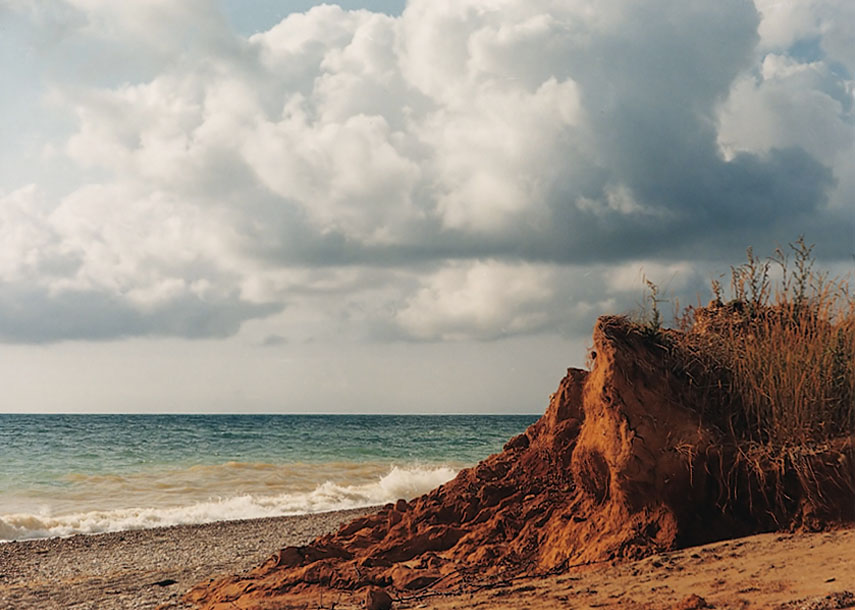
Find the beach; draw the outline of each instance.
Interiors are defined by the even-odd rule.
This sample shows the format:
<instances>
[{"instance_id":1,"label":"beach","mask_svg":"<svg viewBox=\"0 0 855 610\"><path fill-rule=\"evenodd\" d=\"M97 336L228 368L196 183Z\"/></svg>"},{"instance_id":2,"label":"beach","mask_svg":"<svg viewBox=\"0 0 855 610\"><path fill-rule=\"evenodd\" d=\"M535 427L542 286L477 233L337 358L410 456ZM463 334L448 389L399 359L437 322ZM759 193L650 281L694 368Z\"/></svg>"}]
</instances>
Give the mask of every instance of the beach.
<instances>
[{"instance_id":1,"label":"beach","mask_svg":"<svg viewBox=\"0 0 855 610\"><path fill-rule=\"evenodd\" d=\"M20 541L0 544L0 609L114 609L183 608L180 598L189 588L216 575L238 573L254 568L282 546L303 544L372 509L355 509L314 514L179 526L88 535Z\"/></svg>"},{"instance_id":2,"label":"beach","mask_svg":"<svg viewBox=\"0 0 855 610\"><path fill-rule=\"evenodd\" d=\"M217 576L240 573L256 567L281 547L306 543L375 506L419 496L453 478L458 470L500 449L505 441L535 420L536 416L256 415L58 415L0 414L0 559L0 608L130 608L181 607L179 597L193 586Z\"/></svg>"},{"instance_id":3,"label":"beach","mask_svg":"<svg viewBox=\"0 0 855 610\"><path fill-rule=\"evenodd\" d=\"M815 533L768 533L677 550L626 563L582 566L545 578L523 578L497 582L468 595L455 597L438 597L412 602L399 608L427 607L437 610L479 608L483 610L542 609L675 610L698 610L704 608L723 610L829 610L855 607L855 528Z\"/></svg>"},{"instance_id":4,"label":"beach","mask_svg":"<svg viewBox=\"0 0 855 610\"><path fill-rule=\"evenodd\" d=\"M816 533L770 533L659 554L639 561L573 568L563 573L541 578L497 579L471 592L420 595L416 593L395 603L394 608L409 608L509 610L520 608L620 608L654 610L669 608L773 608L783 610L827 610L855 606L855 528ZM0 545L0 607L12 609L99 609L186 608L180 598L190 587L218 575L244 572L262 563L273 551L290 544L301 544L373 509L362 509L309 515L237 521L17 542ZM361 608L361 597L338 598L335 608ZM318 598L310 608L325 602ZM705 607L694 596L704 599Z\"/></svg>"}]
</instances>

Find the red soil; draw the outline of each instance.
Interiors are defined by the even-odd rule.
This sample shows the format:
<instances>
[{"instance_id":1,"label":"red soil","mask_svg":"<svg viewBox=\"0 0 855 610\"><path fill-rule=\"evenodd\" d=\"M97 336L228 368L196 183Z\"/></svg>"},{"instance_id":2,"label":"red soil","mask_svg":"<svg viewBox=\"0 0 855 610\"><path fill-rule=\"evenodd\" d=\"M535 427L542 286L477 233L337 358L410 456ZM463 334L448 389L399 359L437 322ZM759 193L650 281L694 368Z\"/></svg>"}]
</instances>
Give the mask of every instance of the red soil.
<instances>
[{"instance_id":1,"label":"red soil","mask_svg":"<svg viewBox=\"0 0 855 610\"><path fill-rule=\"evenodd\" d=\"M333 589L365 596L366 591L380 586L398 598L427 590L464 589L501 577L554 573L576 565L637 558L675 548L753 532L855 519L852 477L852 451L827 451L806 457L817 481L775 479L735 465L722 448L718 432L692 407L697 397L672 366L664 349L622 318L606 317L599 319L594 332L594 366L591 372L571 368L552 397L545 414L523 434L508 441L503 451L458 474L454 480L409 503L401 500L305 546L284 548L247 575L229 577L195 587L184 599L204 608L264 607L292 602ZM810 490L828 492L827 480L843 481L834 487L831 513L810 502ZM788 502L775 504L782 491Z\"/></svg>"}]
</instances>

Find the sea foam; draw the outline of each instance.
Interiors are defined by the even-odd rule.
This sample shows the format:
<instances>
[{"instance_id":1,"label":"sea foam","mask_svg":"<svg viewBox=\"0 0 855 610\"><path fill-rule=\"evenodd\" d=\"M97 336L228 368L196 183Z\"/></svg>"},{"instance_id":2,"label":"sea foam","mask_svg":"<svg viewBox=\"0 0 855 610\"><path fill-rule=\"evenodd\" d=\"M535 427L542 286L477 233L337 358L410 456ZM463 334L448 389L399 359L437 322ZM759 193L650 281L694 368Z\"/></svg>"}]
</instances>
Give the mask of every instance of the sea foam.
<instances>
[{"instance_id":1,"label":"sea foam","mask_svg":"<svg viewBox=\"0 0 855 610\"><path fill-rule=\"evenodd\" d=\"M0 515L0 541L99 533L186 524L196 524L218 521L304 514L385 504L401 498L412 499L452 479L458 470L447 466L427 467L399 467L395 466L378 479L364 483L348 485L339 482L327 481L308 491L293 491L272 495L248 493L227 497L220 497L185 505L121 508L54 515L46 514L17 513Z\"/></svg>"}]
</instances>

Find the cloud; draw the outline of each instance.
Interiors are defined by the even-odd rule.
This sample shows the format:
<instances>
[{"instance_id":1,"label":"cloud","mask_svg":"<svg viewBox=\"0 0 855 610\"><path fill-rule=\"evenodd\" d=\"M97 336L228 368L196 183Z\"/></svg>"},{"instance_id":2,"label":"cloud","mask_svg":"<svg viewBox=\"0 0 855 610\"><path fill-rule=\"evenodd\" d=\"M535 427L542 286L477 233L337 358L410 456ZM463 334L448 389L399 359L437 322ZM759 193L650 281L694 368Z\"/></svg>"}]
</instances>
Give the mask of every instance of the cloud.
<instances>
[{"instance_id":1,"label":"cloud","mask_svg":"<svg viewBox=\"0 0 855 610\"><path fill-rule=\"evenodd\" d=\"M264 347L276 347L288 344L288 341L286 338L279 335L269 335L263 339L260 345Z\"/></svg>"},{"instance_id":2,"label":"cloud","mask_svg":"<svg viewBox=\"0 0 855 610\"><path fill-rule=\"evenodd\" d=\"M136 336L175 336L189 339L222 338L235 334L245 320L266 316L281 310L280 305L247 303L234 294L211 302L183 290L166 301L146 307L135 306L131 301L104 291L69 290L57 292L14 285L0 286L0 340L18 343L45 343L66 340L105 340Z\"/></svg>"},{"instance_id":3,"label":"cloud","mask_svg":"<svg viewBox=\"0 0 855 610\"><path fill-rule=\"evenodd\" d=\"M587 319L589 306L618 307L624 302L614 283L628 264L643 260L680 267L730 257L752 242L759 251L803 233L828 236L822 254L838 261L849 256L855 173L850 163L853 139L851 37L834 17L852 9L830 0L796 8L758 0L636 2L412 0L398 17L325 5L289 16L269 30L245 39L229 31L213 3L67 1L63 15L76 43L151 59L133 80L54 83L52 100L75 117L76 127L60 149L81 168L82 184L57 202L37 202L39 195L18 191L4 198L8 256L0 265L9 298L41 302L45 311L111 310L102 323L79 321L78 337L160 333L221 336L284 307L322 310L336 320L416 339L494 338ZM21 331L9 340L67 338L76 333L49 325L39 331ZM606 274L605 280L558 289L587 268ZM352 283L353 277L372 277L370 287ZM318 276L333 286L320 294ZM189 314L199 306L200 324Z\"/></svg>"},{"instance_id":4,"label":"cloud","mask_svg":"<svg viewBox=\"0 0 855 610\"><path fill-rule=\"evenodd\" d=\"M515 266L498 263L475 263L464 265L455 265L441 270L428 279L396 315L398 324L412 336L423 339L457 339L475 337L488 339L542 328L547 320L542 304L553 297L555 280L551 271L542 267L528 266Z\"/></svg>"},{"instance_id":5,"label":"cloud","mask_svg":"<svg viewBox=\"0 0 855 610\"><path fill-rule=\"evenodd\" d=\"M36 187L29 186L0 198L0 241L3 245L0 260L0 337L6 341L35 343L72 339L107 339L138 335L172 335L190 338L223 337L236 333L242 322L281 311L283 304L242 298L239 283L243 276L232 270L234 255L222 256L229 235L218 234L222 226L208 220L201 214L158 193L139 194L113 187L89 186L74 192L52 210Z\"/></svg>"},{"instance_id":6,"label":"cloud","mask_svg":"<svg viewBox=\"0 0 855 610\"><path fill-rule=\"evenodd\" d=\"M706 284L705 269L685 263L663 264L653 261L637 260L618 265L562 265L551 263L510 263L494 260L455 262L419 278L418 287L409 291L407 296L396 303L394 321L398 336L411 340L426 341L496 340L519 334L549 332L571 337L588 336L595 317L607 313L627 314L641 310L645 296L642 290L644 277L660 285L662 295L693 294Z\"/></svg>"}]
</instances>

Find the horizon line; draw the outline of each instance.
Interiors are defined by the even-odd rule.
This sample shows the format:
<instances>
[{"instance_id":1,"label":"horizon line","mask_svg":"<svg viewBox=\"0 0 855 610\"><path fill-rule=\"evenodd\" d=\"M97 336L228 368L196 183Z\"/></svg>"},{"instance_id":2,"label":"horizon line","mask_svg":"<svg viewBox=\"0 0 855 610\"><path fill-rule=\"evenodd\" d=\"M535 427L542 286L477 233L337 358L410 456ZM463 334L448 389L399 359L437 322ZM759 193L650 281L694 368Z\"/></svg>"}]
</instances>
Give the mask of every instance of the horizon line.
<instances>
[{"instance_id":1,"label":"horizon line","mask_svg":"<svg viewBox=\"0 0 855 610\"><path fill-rule=\"evenodd\" d=\"M9 412L0 412L0 416L7 415L145 415L171 415L175 416L190 415L199 415L203 416L220 415L237 416L244 415L248 416L265 415L316 415L320 416L335 415L378 416L531 416L540 415L544 413L524 412L412 412L197 412L193 411L183 412L98 412L50 411L11 411Z\"/></svg>"}]
</instances>

